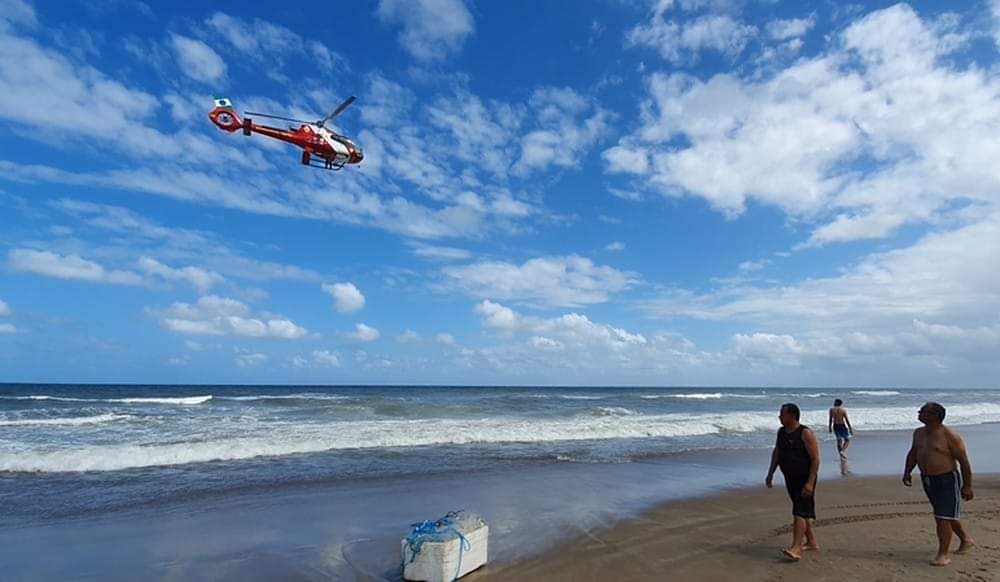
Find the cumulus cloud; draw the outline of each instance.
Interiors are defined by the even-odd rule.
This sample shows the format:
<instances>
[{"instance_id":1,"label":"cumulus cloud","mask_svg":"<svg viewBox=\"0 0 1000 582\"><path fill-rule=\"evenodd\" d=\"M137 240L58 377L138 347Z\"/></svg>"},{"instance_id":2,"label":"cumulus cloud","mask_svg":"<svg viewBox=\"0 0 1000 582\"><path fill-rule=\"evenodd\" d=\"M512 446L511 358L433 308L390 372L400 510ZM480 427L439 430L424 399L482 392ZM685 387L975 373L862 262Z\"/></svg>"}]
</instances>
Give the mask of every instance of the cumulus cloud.
<instances>
[{"instance_id":1,"label":"cumulus cloud","mask_svg":"<svg viewBox=\"0 0 1000 582\"><path fill-rule=\"evenodd\" d=\"M365 304L365 298L355 285L349 282L343 283L323 284L322 289L333 297L336 311L340 313L349 313L357 311L363 308Z\"/></svg>"},{"instance_id":2,"label":"cumulus cloud","mask_svg":"<svg viewBox=\"0 0 1000 582\"><path fill-rule=\"evenodd\" d=\"M729 72L703 80L681 73L652 73L648 78L649 99L642 106L641 128L605 155L609 171L643 177L665 196L695 195L730 217L739 216L750 200L777 207L795 217L819 223L806 243L811 246L890 235L905 224L927 221L956 204L978 203L996 205L1000 188L1000 170L989 161L1000 153L992 128L1000 123L1000 112L992 105L1000 96L1000 82L974 64L960 64L946 58L963 43L951 20L925 21L908 5L900 4L863 16L832 38L825 53L797 62L760 80L742 78Z\"/></svg>"},{"instance_id":3,"label":"cumulus cloud","mask_svg":"<svg viewBox=\"0 0 1000 582\"><path fill-rule=\"evenodd\" d=\"M253 314L249 306L237 300L213 295L202 297L194 304L179 301L163 311L151 310L157 315L162 326L173 332L195 335L238 336L264 338L297 339L304 337L308 334L308 330L281 316L266 314Z\"/></svg>"},{"instance_id":4,"label":"cumulus cloud","mask_svg":"<svg viewBox=\"0 0 1000 582\"><path fill-rule=\"evenodd\" d=\"M597 322L582 314L573 312L554 317L537 317L524 314L504 305L490 301L482 301L474 307L485 329L496 334L499 344L478 349L464 348L457 351L455 364L459 366L487 367L497 373L518 375L523 373L546 374L555 372L554 381L566 382L569 376L583 383L595 383L597 377L633 377L651 372L659 374L669 370L701 369L707 366L717 366L734 361L726 355L699 350L691 340L670 332L658 332L648 335L605 323ZM574 370L578 373L566 375Z\"/></svg>"},{"instance_id":5,"label":"cumulus cloud","mask_svg":"<svg viewBox=\"0 0 1000 582\"><path fill-rule=\"evenodd\" d=\"M6 302L0 299L0 317L10 316L11 310Z\"/></svg>"},{"instance_id":6,"label":"cumulus cloud","mask_svg":"<svg viewBox=\"0 0 1000 582\"><path fill-rule=\"evenodd\" d=\"M553 306L574 306L605 302L613 294L629 288L639 281L634 275L605 265L595 265L592 260L576 255L561 257L543 257L530 259L519 265L501 261L486 261L462 266L448 267L442 271L448 280L445 285L474 297L532 302Z\"/></svg>"},{"instance_id":7,"label":"cumulus cloud","mask_svg":"<svg viewBox=\"0 0 1000 582\"><path fill-rule=\"evenodd\" d=\"M252 367L257 366L267 361L269 358L267 354L259 353L247 353L245 354L238 354L235 358L237 365L241 367Z\"/></svg>"},{"instance_id":8,"label":"cumulus cloud","mask_svg":"<svg viewBox=\"0 0 1000 582\"><path fill-rule=\"evenodd\" d=\"M199 40L172 33L170 37L171 46L177 58L182 71L187 76L195 80L207 83L218 82L226 73L226 66L223 60L214 50L205 43Z\"/></svg>"},{"instance_id":9,"label":"cumulus cloud","mask_svg":"<svg viewBox=\"0 0 1000 582\"><path fill-rule=\"evenodd\" d=\"M649 20L631 29L626 36L626 44L630 46L645 46L656 49L664 59L676 64L697 60L699 52L709 50L733 57L742 53L748 42L759 33L756 27L740 22L726 14L706 14L690 19L668 20L663 12L654 11Z\"/></svg>"},{"instance_id":10,"label":"cumulus cloud","mask_svg":"<svg viewBox=\"0 0 1000 582\"><path fill-rule=\"evenodd\" d=\"M613 241L605 246L605 250L612 252L620 252L625 250L626 246L625 242L617 241Z\"/></svg>"},{"instance_id":11,"label":"cumulus cloud","mask_svg":"<svg viewBox=\"0 0 1000 582\"><path fill-rule=\"evenodd\" d=\"M319 365L331 367L340 367L340 361L338 355L334 352L327 350L314 350L311 354L313 362Z\"/></svg>"},{"instance_id":12,"label":"cumulus cloud","mask_svg":"<svg viewBox=\"0 0 1000 582\"><path fill-rule=\"evenodd\" d=\"M552 166L565 168L577 166L584 152L592 146L609 130L610 114L569 87L544 87L536 90L529 101L529 106L538 116L538 128L526 134L521 141L521 154L514 171L521 175Z\"/></svg>"},{"instance_id":13,"label":"cumulus cloud","mask_svg":"<svg viewBox=\"0 0 1000 582\"><path fill-rule=\"evenodd\" d=\"M912 361L930 357L985 361L994 357L1000 330L1000 277L991 269L984 270L981 265L1000 264L1000 212L954 229L930 233L908 247L872 254L836 275L777 286L732 286L701 294L677 289L643 305L652 316L724 321L757 329L733 336L736 351L748 359L773 362L785 366L799 365L806 358L821 359L844 358L856 361L880 354L894 355Z\"/></svg>"},{"instance_id":14,"label":"cumulus cloud","mask_svg":"<svg viewBox=\"0 0 1000 582\"><path fill-rule=\"evenodd\" d=\"M349 337L357 341L364 342L372 342L378 340L380 336L378 329L363 323L359 323L355 325L355 331L349 334Z\"/></svg>"},{"instance_id":15,"label":"cumulus cloud","mask_svg":"<svg viewBox=\"0 0 1000 582\"><path fill-rule=\"evenodd\" d=\"M207 292L211 287L224 281L223 277L218 273L197 267L189 266L178 268L172 268L152 258L144 256L138 260L137 265L139 269L149 275L154 275L167 280L182 281L188 283L203 293Z\"/></svg>"},{"instance_id":16,"label":"cumulus cloud","mask_svg":"<svg viewBox=\"0 0 1000 582\"><path fill-rule=\"evenodd\" d=\"M772 39L782 41L803 36L815 25L815 18L811 16L807 18L784 19L772 21L767 24L766 29L768 36Z\"/></svg>"},{"instance_id":17,"label":"cumulus cloud","mask_svg":"<svg viewBox=\"0 0 1000 582\"><path fill-rule=\"evenodd\" d=\"M400 41L404 48L415 58L422 61L440 60L460 49L466 39L474 30L474 21L472 15L462 0L379 0L376 14L384 22L401 26Z\"/></svg>"},{"instance_id":18,"label":"cumulus cloud","mask_svg":"<svg viewBox=\"0 0 1000 582\"><path fill-rule=\"evenodd\" d=\"M343 57L318 41L306 39L288 28L257 18L250 20L215 11L205 22L215 37L222 39L234 50L257 65L266 67L264 73L278 80L285 80L282 70L287 59L309 59L311 64L317 65L322 71L328 72L340 67L346 67L346 62Z\"/></svg>"},{"instance_id":19,"label":"cumulus cloud","mask_svg":"<svg viewBox=\"0 0 1000 582\"><path fill-rule=\"evenodd\" d=\"M33 273L56 278L82 280L104 283L130 285L139 285L143 283L142 277L134 272L121 270L108 269L98 263L83 258L77 255L63 255L48 251L42 251L24 248L16 248L8 251L8 266L13 270Z\"/></svg>"}]
</instances>

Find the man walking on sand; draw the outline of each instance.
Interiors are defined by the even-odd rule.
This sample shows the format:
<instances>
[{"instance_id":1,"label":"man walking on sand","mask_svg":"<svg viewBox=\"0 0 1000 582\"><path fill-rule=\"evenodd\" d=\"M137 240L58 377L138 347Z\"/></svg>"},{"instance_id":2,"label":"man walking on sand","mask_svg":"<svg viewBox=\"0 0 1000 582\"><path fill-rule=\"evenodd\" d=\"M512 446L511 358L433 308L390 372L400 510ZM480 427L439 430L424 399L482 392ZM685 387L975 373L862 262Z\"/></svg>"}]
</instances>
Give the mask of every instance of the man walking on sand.
<instances>
[{"instance_id":1,"label":"man walking on sand","mask_svg":"<svg viewBox=\"0 0 1000 582\"><path fill-rule=\"evenodd\" d=\"M797 405L790 403L781 406L779 417L782 426L777 433L777 437L765 483L768 488L772 487L774 471L780 466L792 504L793 522L793 537L791 547L781 550L785 556L794 561L798 561L803 551L819 550L813 527L815 517L815 491L820 463L820 454L817 440L812 430L800 423L800 411Z\"/></svg>"},{"instance_id":2,"label":"man walking on sand","mask_svg":"<svg viewBox=\"0 0 1000 582\"><path fill-rule=\"evenodd\" d=\"M848 416L847 411L843 406L843 402L840 398L834 400L834 406L829 410L828 431L835 433L838 453L842 458L846 458L846 452L850 444L850 440L853 435L853 428L850 423Z\"/></svg>"},{"instance_id":3,"label":"man walking on sand","mask_svg":"<svg viewBox=\"0 0 1000 582\"><path fill-rule=\"evenodd\" d=\"M952 535L957 535L961 542L956 554L964 554L975 546L975 542L965 531L960 521L960 506L962 500L971 501L974 496L972 488L972 472L964 442L958 433L942 424L946 413L944 406L934 402L928 402L919 409L918 418L925 426L914 430L912 445L907 457L902 482L907 487L912 485L911 473L915 465L919 467L924 490L932 505L937 528L939 544L937 554L930 565L945 566L950 563L949 551Z\"/></svg>"}]
</instances>

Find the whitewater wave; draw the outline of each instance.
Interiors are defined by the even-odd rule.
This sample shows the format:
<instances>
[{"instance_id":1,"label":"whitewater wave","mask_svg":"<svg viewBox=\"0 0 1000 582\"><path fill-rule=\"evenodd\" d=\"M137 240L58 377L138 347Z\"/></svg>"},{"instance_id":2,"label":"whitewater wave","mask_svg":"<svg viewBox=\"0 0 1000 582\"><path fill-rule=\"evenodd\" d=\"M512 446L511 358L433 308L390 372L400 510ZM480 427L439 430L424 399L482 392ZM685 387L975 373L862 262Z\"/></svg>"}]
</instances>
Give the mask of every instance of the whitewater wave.
<instances>
[{"instance_id":1,"label":"whitewater wave","mask_svg":"<svg viewBox=\"0 0 1000 582\"><path fill-rule=\"evenodd\" d=\"M111 471L141 467L238 460L351 449L380 449L418 446L554 442L620 439L679 438L715 435L739 434L733 440L734 447L747 441L744 435L773 433L778 427L774 412L730 412L713 414L646 414L595 416L587 415L564 419L541 420L506 416L476 419L367 420L335 422L260 424L252 432L242 428L206 441L123 445L89 445L71 448L11 449L0 445L0 471L55 472L92 471ZM860 431L911 429L918 426L912 407L878 408L851 408L852 424ZM1000 404L982 403L949 406L949 424L968 425L1000 422ZM803 411L803 423L817 427L825 426L828 412L823 409Z\"/></svg>"},{"instance_id":2,"label":"whitewater wave","mask_svg":"<svg viewBox=\"0 0 1000 582\"><path fill-rule=\"evenodd\" d=\"M598 416L631 416L639 413L635 411L624 407L604 406L601 406L590 410L589 412L593 415Z\"/></svg>"},{"instance_id":3,"label":"whitewater wave","mask_svg":"<svg viewBox=\"0 0 1000 582\"><path fill-rule=\"evenodd\" d=\"M305 400L334 401L350 400L353 397L341 395L303 394L289 394L287 395L257 395L235 396L214 396L214 400L247 402L258 401Z\"/></svg>"},{"instance_id":4,"label":"whitewater wave","mask_svg":"<svg viewBox=\"0 0 1000 582\"><path fill-rule=\"evenodd\" d=\"M856 395L875 396L894 396L902 394L898 391L886 390L859 390L857 391L852 391L851 393Z\"/></svg>"},{"instance_id":5,"label":"whitewater wave","mask_svg":"<svg viewBox=\"0 0 1000 582\"><path fill-rule=\"evenodd\" d=\"M731 398L742 399L760 399L771 398L775 395L712 392L714 393L692 393L670 394L652 394L640 395L639 397L645 399L660 399L669 398L673 399L708 400L718 400Z\"/></svg>"},{"instance_id":6,"label":"whitewater wave","mask_svg":"<svg viewBox=\"0 0 1000 582\"><path fill-rule=\"evenodd\" d=\"M70 402L103 403L144 404L160 404L193 405L205 403L213 399L212 395L181 397L144 397L122 398L86 398L64 397L45 395L28 395L26 396L0 396L0 399L17 400L58 401Z\"/></svg>"},{"instance_id":7,"label":"whitewater wave","mask_svg":"<svg viewBox=\"0 0 1000 582\"><path fill-rule=\"evenodd\" d=\"M131 418L131 415L111 414L102 414L97 415L78 417L50 418L26 419L0 419L0 426L7 426L11 427L22 426L74 426L106 423Z\"/></svg>"}]
</instances>

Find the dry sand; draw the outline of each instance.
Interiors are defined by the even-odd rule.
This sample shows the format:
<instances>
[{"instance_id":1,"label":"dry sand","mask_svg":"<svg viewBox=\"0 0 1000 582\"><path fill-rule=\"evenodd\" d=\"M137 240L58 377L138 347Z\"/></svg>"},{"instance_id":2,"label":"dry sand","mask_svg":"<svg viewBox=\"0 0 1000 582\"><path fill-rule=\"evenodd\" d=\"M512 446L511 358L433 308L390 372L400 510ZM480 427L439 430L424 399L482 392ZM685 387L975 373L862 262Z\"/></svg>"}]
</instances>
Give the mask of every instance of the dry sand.
<instances>
[{"instance_id":1,"label":"dry sand","mask_svg":"<svg viewBox=\"0 0 1000 582\"><path fill-rule=\"evenodd\" d=\"M975 500L963 504L963 524L979 545L967 555L955 555L951 565L942 569L928 565L937 545L930 508L915 477L913 488L904 488L897 478L853 478L820 482L817 494L817 537L822 550L806 554L799 563L784 562L778 550L789 544L790 502L779 477L774 487L726 492L719 495L663 505L635 518L584 534L537 557L507 564L492 564L466 578L469 582L504 581L634 581L643 580L754 581L807 580L811 581L968 580L1000 581L1000 475L975 476ZM951 549L958 549L957 537Z\"/></svg>"}]
</instances>

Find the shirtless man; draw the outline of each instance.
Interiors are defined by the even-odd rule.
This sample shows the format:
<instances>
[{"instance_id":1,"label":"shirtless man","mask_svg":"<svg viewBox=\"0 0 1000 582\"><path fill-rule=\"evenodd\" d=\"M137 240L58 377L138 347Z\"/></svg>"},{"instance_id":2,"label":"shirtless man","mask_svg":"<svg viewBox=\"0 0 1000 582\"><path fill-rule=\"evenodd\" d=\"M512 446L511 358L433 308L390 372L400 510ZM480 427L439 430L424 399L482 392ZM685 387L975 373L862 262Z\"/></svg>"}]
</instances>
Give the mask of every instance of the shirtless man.
<instances>
[{"instance_id":1,"label":"shirtless man","mask_svg":"<svg viewBox=\"0 0 1000 582\"><path fill-rule=\"evenodd\" d=\"M847 411L843 406L843 402L840 398L834 400L834 406L829 410L828 429L829 432L834 432L836 436L837 448L839 454L842 458L846 458L846 452L850 444L850 440L853 435L853 428L850 423L848 416Z\"/></svg>"},{"instance_id":2,"label":"shirtless man","mask_svg":"<svg viewBox=\"0 0 1000 582\"><path fill-rule=\"evenodd\" d=\"M919 467L924 490L932 505L936 522L939 545L938 551L931 565L944 567L950 563L949 551L952 535L957 535L961 542L956 554L964 554L976 544L965 531L959 519L961 500L971 501L974 496L972 488L972 472L964 442L958 433L942 425L946 411L942 405L928 401L919 411L917 419L926 426L914 430L912 446L907 456L902 482L907 487L912 485L911 473L915 465Z\"/></svg>"}]
</instances>

